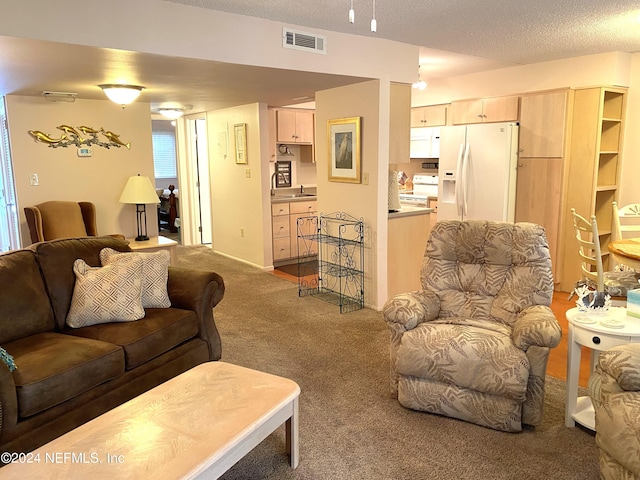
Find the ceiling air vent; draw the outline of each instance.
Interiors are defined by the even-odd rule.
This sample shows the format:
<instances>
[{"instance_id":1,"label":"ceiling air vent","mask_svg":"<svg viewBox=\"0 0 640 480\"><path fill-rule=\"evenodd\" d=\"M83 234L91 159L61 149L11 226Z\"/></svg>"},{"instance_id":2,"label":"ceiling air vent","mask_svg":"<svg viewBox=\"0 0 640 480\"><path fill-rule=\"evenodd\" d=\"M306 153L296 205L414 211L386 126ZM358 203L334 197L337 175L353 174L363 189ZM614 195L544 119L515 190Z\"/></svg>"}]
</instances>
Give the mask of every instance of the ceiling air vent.
<instances>
[{"instance_id":1,"label":"ceiling air vent","mask_svg":"<svg viewBox=\"0 0 640 480\"><path fill-rule=\"evenodd\" d=\"M298 31L286 28L283 28L283 47L322 54L326 54L326 37L319 35Z\"/></svg>"}]
</instances>

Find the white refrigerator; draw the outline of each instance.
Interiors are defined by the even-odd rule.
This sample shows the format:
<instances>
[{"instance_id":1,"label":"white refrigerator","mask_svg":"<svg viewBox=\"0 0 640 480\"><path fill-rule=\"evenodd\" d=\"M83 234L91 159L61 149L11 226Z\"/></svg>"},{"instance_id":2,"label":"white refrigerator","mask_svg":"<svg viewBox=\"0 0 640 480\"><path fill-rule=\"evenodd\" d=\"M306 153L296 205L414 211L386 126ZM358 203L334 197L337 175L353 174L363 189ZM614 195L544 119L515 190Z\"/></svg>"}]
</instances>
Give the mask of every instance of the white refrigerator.
<instances>
[{"instance_id":1,"label":"white refrigerator","mask_svg":"<svg viewBox=\"0 0 640 480\"><path fill-rule=\"evenodd\" d=\"M438 201L437 219L481 220L504 221L513 222L515 214L516 180L518 153L518 123L489 123L444 127L440 128L440 143Z\"/></svg>"}]
</instances>

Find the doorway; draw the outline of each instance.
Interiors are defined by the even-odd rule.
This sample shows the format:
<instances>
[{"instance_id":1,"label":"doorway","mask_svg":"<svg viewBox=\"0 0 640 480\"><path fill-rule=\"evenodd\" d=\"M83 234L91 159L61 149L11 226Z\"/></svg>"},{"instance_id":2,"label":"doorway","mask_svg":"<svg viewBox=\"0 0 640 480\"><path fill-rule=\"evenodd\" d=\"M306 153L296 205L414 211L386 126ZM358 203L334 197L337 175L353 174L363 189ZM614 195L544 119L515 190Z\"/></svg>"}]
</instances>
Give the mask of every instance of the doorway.
<instances>
[{"instance_id":1,"label":"doorway","mask_svg":"<svg viewBox=\"0 0 640 480\"><path fill-rule=\"evenodd\" d=\"M213 244L211 199L210 190L210 177L206 122L206 118L204 117L196 117L187 119L187 129L190 133L189 140L191 144L188 151L191 153L189 161L191 169L194 173L195 187L193 204L194 208L193 217L195 221L195 233L194 238L199 244L208 245Z\"/></svg>"}]
</instances>

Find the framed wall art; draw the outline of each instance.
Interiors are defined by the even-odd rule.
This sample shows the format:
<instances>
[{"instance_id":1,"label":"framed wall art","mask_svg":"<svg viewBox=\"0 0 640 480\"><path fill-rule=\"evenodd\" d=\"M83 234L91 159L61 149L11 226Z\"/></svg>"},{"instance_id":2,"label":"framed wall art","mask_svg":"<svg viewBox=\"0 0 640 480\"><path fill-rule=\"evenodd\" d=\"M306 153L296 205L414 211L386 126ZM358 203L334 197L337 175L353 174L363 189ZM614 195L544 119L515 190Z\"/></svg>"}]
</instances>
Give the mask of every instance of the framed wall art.
<instances>
[{"instance_id":1,"label":"framed wall art","mask_svg":"<svg viewBox=\"0 0 640 480\"><path fill-rule=\"evenodd\" d=\"M360 127L361 117L351 117L332 120L327 121L329 157L329 181L337 182L356 183L361 183Z\"/></svg>"},{"instance_id":2,"label":"framed wall art","mask_svg":"<svg viewBox=\"0 0 640 480\"><path fill-rule=\"evenodd\" d=\"M247 164L247 145L246 130L247 124L243 123L241 124L235 124L234 127L235 149L236 155L236 164Z\"/></svg>"}]
</instances>

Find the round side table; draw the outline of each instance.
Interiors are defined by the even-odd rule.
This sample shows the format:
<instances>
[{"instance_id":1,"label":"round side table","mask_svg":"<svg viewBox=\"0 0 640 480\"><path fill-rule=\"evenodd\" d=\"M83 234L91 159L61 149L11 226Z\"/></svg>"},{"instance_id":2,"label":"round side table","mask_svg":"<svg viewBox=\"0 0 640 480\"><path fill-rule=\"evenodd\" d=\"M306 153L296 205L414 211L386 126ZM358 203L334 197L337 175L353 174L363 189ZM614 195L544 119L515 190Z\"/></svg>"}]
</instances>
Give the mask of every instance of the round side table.
<instances>
[{"instance_id":1,"label":"round side table","mask_svg":"<svg viewBox=\"0 0 640 480\"><path fill-rule=\"evenodd\" d=\"M590 429L595 431L595 422L594 409L590 397L586 396L578 397L578 389L581 353L581 347L585 346L591 348L591 372L595 367L599 352L620 345L632 343L640 343L640 319L627 316L625 307L612 307L606 315L600 316L586 316L580 313L576 307L567 311L566 315L569 325L565 415L565 426L574 427L576 422ZM624 326L620 328L610 328L601 323L613 319L619 319L624 320Z\"/></svg>"}]
</instances>

